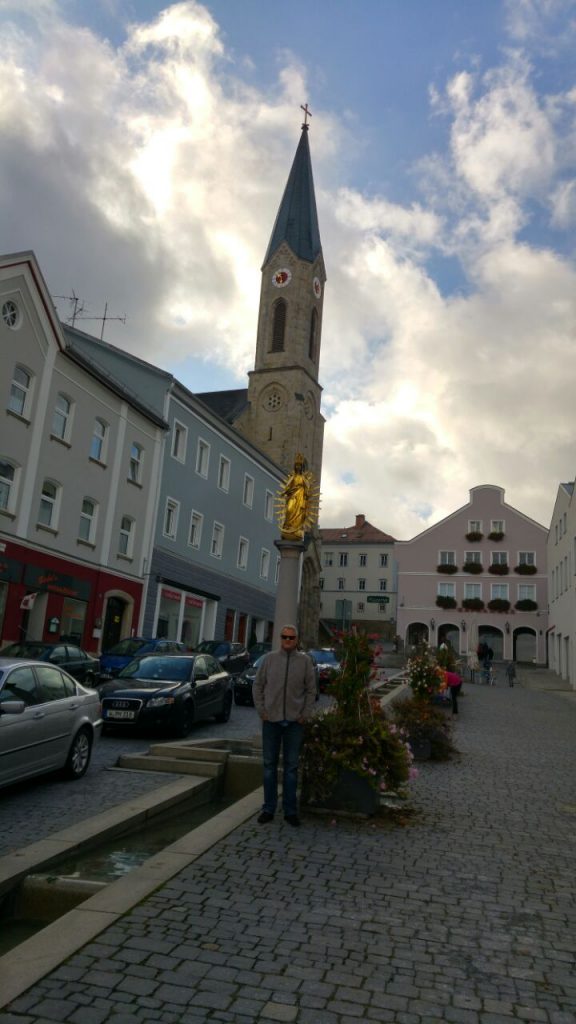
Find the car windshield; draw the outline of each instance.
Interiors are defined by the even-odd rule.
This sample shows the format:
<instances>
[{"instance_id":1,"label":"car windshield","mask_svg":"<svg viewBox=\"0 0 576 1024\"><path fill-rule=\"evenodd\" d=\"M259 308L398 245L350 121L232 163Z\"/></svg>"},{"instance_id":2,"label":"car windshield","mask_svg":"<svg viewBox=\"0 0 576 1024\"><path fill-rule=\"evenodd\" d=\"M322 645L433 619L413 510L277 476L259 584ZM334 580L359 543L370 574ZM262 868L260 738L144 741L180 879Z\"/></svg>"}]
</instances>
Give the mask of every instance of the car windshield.
<instances>
[{"instance_id":1,"label":"car windshield","mask_svg":"<svg viewBox=\"0 0 576 1024\"><path fill-rule=\"evenodd\" d=\"M314 658L318 663L327 664L338 665L338 660L334 651L329 649L327 650L311 650L307 653Z\"/></svg>"},{"instance_id":2,"label":"car windshield","mask_svg":"<svg viewBox=\"0 0 576 1024\"><path fill-rule=\"evenodd\" d=\"M140 638L126 638L115 645L104 653L108 655L128 656L132 656L142 649L142 648L147 641Z\"/></svg>"},{"instance_id":3,"label":"car windshield","mask_svg":"<svg viewBox=\"0 0 576 1024\"><path fill-rule=\"evenodd\" d=\"M151 656L134 660L119 673L118 679L136 678L142 680L148 680L172 682L182 682L191 679L193 662L191 658L169 657L159 657Z\"/></svg>"},{"instance_id":4,"label":"car windshield","mask_svg":"<svg viewBox=\"0 0 576 1024\"><path fill-rule=\"evenodd\" d=\"M228 644L223 642L213 641L203 641L197 646L196 650L203 653L209 653L217 657L226 654L228 650Z\"/></svg>"},{"instance_id":5,"label":"car windshield","mask_svg":"<svg viewBox=\"0 0 576 1024\"><path fill-rule=\"evenodd\" d=\"M0 656L5 657L14 657L40 660L49 655L51 648L39 643L27 643L14 643L7 646L0 651Z\"/></svg>"}]
</instances>

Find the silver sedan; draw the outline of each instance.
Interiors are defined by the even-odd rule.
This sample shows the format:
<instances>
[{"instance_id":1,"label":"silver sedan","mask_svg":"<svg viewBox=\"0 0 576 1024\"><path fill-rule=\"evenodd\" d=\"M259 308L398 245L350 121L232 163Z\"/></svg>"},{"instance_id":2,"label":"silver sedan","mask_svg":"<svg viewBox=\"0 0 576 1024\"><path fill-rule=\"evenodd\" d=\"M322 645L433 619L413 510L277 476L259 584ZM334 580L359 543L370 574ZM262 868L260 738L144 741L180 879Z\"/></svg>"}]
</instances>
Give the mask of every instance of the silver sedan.
<instances>
[{"instance_id":1,"label":"silver sedan","mask_svg":"<svg viewBox=\"0 0 576 1024\"><path fill-rule=\"evenodd\" d=\"M84 686L59 667L40 662L18 659L0 658L0 788L44 773L62 769L69 778L78 779L84 775L88 767L94 742L99 738L102 726L100 697L97 692Z\"/></svg>"}]
</instances>

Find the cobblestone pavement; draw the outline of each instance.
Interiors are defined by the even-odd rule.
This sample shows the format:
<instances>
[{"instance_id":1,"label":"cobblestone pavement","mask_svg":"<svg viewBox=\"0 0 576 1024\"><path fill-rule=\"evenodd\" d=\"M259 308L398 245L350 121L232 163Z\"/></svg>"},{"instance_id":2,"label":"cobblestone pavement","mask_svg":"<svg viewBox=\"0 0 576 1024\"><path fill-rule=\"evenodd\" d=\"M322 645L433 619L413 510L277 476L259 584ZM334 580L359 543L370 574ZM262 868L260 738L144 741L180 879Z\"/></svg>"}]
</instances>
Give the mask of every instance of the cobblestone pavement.
<instances>
[{"instance_id":1,"label":"cobblestone pavement","mask_svg":"<svg viewBox=\"0 0 576 1024\"><path fill-rule=\"evenodd\" d=\"M414 815L403 825L356 824L306 816L300 831L278 821L266 826L246 823L14 1002L0 1016L0 1024L44 1024L55 1020L83 1024L188 1024L208 1022L294 1021L298 1024L351 1024L360 1020L415 1024L510 1024L515 1021L573 1024L576 1020L575 826L576 822L576 695L522 686L466 686L455 730L460 756L446 764L424 763L413 788Z\"/></svg>"}]
</instances>

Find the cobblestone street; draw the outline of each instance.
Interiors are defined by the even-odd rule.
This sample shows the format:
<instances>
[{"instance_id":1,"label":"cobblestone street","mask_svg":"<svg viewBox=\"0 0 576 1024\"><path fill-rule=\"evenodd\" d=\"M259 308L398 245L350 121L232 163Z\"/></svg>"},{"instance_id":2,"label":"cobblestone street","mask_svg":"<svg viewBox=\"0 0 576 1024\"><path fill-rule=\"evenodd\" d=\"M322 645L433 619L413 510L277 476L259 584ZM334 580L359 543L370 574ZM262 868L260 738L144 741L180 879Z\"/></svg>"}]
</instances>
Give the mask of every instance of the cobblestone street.
<instances>
[{"instance_id":1,"label":"cobblestone street","mask_svg":"<svg viewBox=\"0 0 576 1024\"><path fill-rule=\"evenodd\" d=\"M402 825L378 825L306 816L299 831L278 820L264 827L251 821L233 833L0 1013L0 1024L46 1024L49 1020L82 1024L189 1024L200 1022L294 1021L298 1024L351 1024L361 1019L406 1024L510 1024L513 1020L568 1024L576 1022L576 891L576 695L555 690L551 674L536 672L515 688L466 685L454 736L461 755L446 764L424 763L412 788L413 815ZM552 681L548 688L537 688L538 677Z\"/></svg>"}]
</instances>

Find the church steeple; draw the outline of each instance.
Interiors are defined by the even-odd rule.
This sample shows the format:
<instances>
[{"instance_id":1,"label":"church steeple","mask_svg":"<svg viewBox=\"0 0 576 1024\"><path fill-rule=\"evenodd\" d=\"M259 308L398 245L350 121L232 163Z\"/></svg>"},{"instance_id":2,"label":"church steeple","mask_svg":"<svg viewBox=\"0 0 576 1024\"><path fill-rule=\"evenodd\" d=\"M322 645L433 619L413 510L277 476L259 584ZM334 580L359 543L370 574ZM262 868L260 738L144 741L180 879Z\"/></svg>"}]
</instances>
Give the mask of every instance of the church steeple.
<instances>
[{"instance_id":1,"label":"church steeple","mask_svg":"<svg viewBox=\"0 0 576 1024\"><path fill-rule=\"evenodd\" d=\"M292 470L295 453L302 452L319 484L321 472L324 420L320 412L321 388L318 381L324 288L326 277L321 246L309 144L307 119L310 113L305 106L305 121L288 179L277 214L263 265L255 363L255 369L249 374L248 408L239 425L255 444L288 472Z\"/></svg>"}]
</instances>

